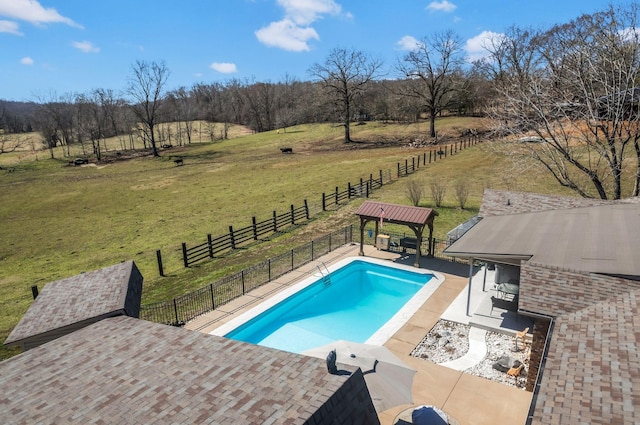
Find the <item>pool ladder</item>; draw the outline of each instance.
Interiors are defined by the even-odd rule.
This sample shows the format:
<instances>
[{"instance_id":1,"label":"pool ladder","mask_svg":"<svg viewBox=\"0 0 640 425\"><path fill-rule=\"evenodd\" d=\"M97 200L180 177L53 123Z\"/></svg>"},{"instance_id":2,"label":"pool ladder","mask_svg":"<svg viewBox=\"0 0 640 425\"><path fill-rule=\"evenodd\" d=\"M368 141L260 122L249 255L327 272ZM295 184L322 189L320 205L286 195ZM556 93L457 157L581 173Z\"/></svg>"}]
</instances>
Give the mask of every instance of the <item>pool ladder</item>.
<instances>
[{"instance_id":1,"label":"pool ladder","mask_svg":"<svg viewBox=\"0 0 640 425\"><path fill-rule=\"evenodd\" d=\"M323 282L325 286L325 287L330 285L331 283L330 277L330 273L325 263L321 261L320 260L318 265L317 263L317 267L322 277ZM323 269L322 267L324 267L324 271Z\"/></svg>"}]
</instances>

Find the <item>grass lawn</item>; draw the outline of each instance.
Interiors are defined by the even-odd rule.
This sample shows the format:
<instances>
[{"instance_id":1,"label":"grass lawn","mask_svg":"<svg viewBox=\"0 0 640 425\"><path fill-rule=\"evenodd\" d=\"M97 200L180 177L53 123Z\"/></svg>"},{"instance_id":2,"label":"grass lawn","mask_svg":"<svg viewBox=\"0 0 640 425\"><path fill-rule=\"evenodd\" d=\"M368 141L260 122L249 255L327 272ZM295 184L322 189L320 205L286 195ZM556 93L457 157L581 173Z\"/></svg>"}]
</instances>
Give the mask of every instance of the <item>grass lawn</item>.
<instances>
[{"instance_id":1,"label":"grass lawn","mask_svg":"<svg viewBox=\"0 0 640 425\"><path fill-rule=\"evenodd\" d=\"M160 158L145 157L75 167L67 165L69 158L49 159L48 152L39 152L37 162L34 152L0 156L0 165L9 164L14 171L0 173L0 340L4 340L31 303L31 287L99 268L133 258L145 278L143 302L160 301L198 288L221 276L240 269L355 221L353 213L362 200L357 200L335 211L322 213L306 225L257 245L188 269L181 267L180 242L195 244L205 242L207 234L218 235L227 232L230 224L237 228L249 225L253 215L260 221L269 218L274 210L284 213L290 205L301 206L304 199L319 205L323 191L330 194L337 186L344 190L348 181L354 183L382 170L395 177L396 164L429 150L425 148L408 149L392 141L423 137L427 130L427 124L412 125L369 123L352 127L352 137L360 143L342 144L343 128L329 124L289 127L285 133L272 132L244 135L224 141L195 143L188 146L162 150ZM508 158L490 152L481 144L424 167L411 176L397 180L374 193L372 197L386 202L410 204L406 194L406 180L417 179L426 190L420 205L435 208L428 193L431 182L437 181L446 186L447 192L435 223L436 237L444 237L449 230L477 213L484 188L492 188L566 194L544 175L510 169ZM478 128L479 119L441 119L438 124L442 134L456 134L460 128ZM455 186L460 181L470 189L466 209L459 209L454 196ZM158 277L155 252L161 248L167 277ZM292 147L294 154L281 154L280 147ZM176 166L172 160L183 157L184 166ZM3 347L0 359L11 354Z\"/></svg>"}]
</instances>

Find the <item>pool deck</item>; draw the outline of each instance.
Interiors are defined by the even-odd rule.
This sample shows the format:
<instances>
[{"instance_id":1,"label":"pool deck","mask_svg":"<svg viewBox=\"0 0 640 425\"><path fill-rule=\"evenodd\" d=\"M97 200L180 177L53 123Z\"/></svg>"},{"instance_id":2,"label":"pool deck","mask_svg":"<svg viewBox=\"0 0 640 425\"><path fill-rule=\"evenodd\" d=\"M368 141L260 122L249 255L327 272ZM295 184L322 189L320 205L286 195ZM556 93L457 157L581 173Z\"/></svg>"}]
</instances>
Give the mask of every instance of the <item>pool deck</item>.
<instances>
[{"instance_id":1,"label":"pool deck","mask_svg":"<svg viewBox=\"0 0 640 425\"><path fill-rule=\"evenodd\" d=\"M493 271L476 270L472 280L471 302L467 305L469 266L430 258L421 258L421 268L439 271L446 279L429 299L424 303L405 325L386 342L385 346L417 371L413 385L413 405L435 405L453 417L462 425L508 425L525 423L533 393L471 375L410 356L412 350L441 318L462 323L469 323L477 327L509 333L514 333L528 325L523 318L516 319L514 314L496 309L490 312L490 304L486 304L492 292ZM353 244L344 246L225 305L186 324L184 328L207 333L211 331L284 289L316 272L320 261L328 265L347 257L358 255L359 245ZM372 246L365 246L365 256L413 265L413 255L378 250ZM380 413L379 417L382 425L392 425L399 414L412 405L401 405Z\"/></svg>"}]
</instances>

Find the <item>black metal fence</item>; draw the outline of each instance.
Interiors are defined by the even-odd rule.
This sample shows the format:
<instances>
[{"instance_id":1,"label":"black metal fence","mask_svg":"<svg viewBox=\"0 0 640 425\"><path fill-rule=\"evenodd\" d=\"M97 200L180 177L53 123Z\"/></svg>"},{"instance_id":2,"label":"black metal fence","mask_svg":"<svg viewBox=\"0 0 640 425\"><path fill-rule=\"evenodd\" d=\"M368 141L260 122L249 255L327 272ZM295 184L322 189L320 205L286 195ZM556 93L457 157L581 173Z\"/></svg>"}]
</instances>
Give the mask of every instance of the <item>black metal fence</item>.
<instances>
[{"instance_id":1,"label":"black metal fence","mask_svg":"<svg viewBox=\"0 0 640 425\"><path fill-rule=\"evenodd\" d=\"M223 278L207 286L169 301L141 305L140 318L154 322L179 326L240 296L328 253L345 244L352 242L353 236L352 225L335 232L329 234L303 245L234 274Z\"/></svg>"},{"instance_id":2,"label":"black metal fence","mask_svg":"<svg viewBox=\"0 0 640 425\"><path fill-rule=\"evenodd\" d=\"M181 326L188 321L213 310L239 297L336 249L348 243L354 242L353 225L351 225L274 257L229 276L220 279L207 286L168 301L146 304L141 306L140 318L150 321L177 326ZM416 251L409 248L403 248L400 243L402 238L414 237L413 233L384 232L389 238L390 244L388 250L395 252L407 251L411 253ZM434 239L434 257L453 262L460 261L442 254L447 245L446 240ZM368 245L375 245L373 229L365 229L364 243ZM421 246L421 252L426 253L428 249L428 242L426 238Z\"/></svg>"}]
</instances>

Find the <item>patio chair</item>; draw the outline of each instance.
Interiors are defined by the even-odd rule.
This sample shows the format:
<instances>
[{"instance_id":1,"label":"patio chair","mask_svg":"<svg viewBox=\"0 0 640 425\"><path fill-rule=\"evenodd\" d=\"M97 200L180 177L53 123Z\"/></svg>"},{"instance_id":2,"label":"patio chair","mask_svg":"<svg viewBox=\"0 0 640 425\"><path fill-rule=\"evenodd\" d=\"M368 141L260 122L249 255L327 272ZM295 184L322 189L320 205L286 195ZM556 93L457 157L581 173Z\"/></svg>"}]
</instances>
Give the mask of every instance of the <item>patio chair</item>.
<instances>
[{"instance_id":1,"label":"patio chair","mask_svg":"<svg viewBox=\"0 0 640 425\"><path fill-rule=\"evenodd\" d=\"M518 344L518 339L521 339L523 343L523 349L526 348L526 341L525 339L527 334L529 330L529 327L526 327L525 329L516 333L515 340L515 351L520 351Z\"/></svg>"},{"instance_id":2,"label":"patio chair","mask_svg":"<svg viewBox=\"0 0 640 425\"><path fill-rule=\"evenodd\" d=\"M515 385L517 386L518 382L518 378L522 371L524 367L524 364L520 363L519 366L515 367L511 367L507 372L508 376L513 376L514 378Z\"/></svg>"}]
</instances>

